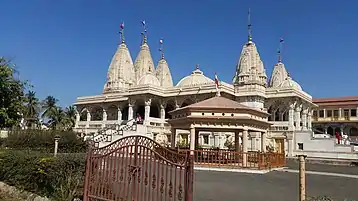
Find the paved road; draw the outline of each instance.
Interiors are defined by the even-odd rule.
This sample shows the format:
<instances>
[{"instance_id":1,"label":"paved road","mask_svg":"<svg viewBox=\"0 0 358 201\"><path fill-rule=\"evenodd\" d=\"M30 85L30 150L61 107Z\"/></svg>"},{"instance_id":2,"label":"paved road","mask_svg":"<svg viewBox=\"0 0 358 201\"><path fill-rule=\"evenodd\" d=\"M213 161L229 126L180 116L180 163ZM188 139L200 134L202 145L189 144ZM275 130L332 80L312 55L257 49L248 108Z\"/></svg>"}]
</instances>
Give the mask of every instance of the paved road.
<instances>
[{"instance_id":1,"label":"paved road","mask_svg":"<svg viewBox=\"0 0 358 201\"><path fill-rule=\"evenodd\" d=\"M328 172L332 173L349 174L358 175L358 167L356 166L350 166L334 165L320 164L316 164L306 163L306 170L311 171ZM287 160L286 164L286 168L287 167L290 169L298 170L299 165L297 161L293 160Z\"/></svg>"},{"instance_id":2,"label":"paved road","mask_svg":"<svg viewBox=\"0 0 358 201\"><path fill-rule=\"evenodd\" d=\"M204 171L195 171L194 198L195 201L294 201L298 200L298 174L294 173L280 172L273 172L262 175L256 174ZM345 199L356 200L358 201L358 194L357 189L358 179L354 179L330 176L312 175L307 175L307 194L310 196L330 196L337 199L337 201L342 201Z\"/></svg>"}]
</instances>

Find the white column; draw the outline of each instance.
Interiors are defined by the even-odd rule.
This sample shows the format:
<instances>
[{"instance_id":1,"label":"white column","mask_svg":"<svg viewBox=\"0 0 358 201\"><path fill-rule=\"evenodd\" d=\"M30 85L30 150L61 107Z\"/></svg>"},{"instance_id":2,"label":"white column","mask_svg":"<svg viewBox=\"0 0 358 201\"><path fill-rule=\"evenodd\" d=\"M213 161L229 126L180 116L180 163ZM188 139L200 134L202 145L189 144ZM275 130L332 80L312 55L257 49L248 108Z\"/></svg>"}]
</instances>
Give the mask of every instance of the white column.
<instances>
[{"instance_id":1,"label":"white column","mask_svg":"<svg viewBox=\"0 0 358 201\"><path fill-rule=\"evenodd\" d=\"M306 108L305 107L302 111L302 126L303 130L307 130L307 117L308 109Z\"/></svg>"},{"instance_id":2,"label":"white column","mask_svg":"<svg viewBox=\"0 0 358 201\"><path fill-rule=\"evenodd\" d=\"M247 157L248 147L248 130L246 127L243 131L242 137L243 139L242 145L243 149L243 167L246 167L247 165L247 161L248 155Z\"/></svg>"},{"instance_id":3,"label":"white column","mask_svg":"<svg viewBox=\"0 0 358 201\"><path fill-rule=\"evenodd\" d=\"M327 118L327 110L325 109L323 109L324 116L322 117Z\"/></svg>"},{"instance_id":4,"label":"white column","mask_svg":"<svg viewBox=\"0 0 358 201\"><path fill-rule=\"evenodd\" d=\"M133 114L133 107L134 103L130 102L128 104L128 120L129 120L133 119L134 115Z\"/></svg>"},{"instance_id":5,"label":"white column","mask_svg":"<svg viewBox=\"0 0 358 201\"><path fill-rule=\"evenodd\" d=\"M307 126L308 130L312 130L312 110L309 110L307 115L307 119L308 125Z\"/></svg>"},{"instance_id":6,"label":"white column","mask_svg":"<svg viewBox=\"0 0 358 201\"><path fill-rule=\"evenodd\" d=\"M163 121L165 118L165 106L166 105L162 104L160 106L160 116Z\"/></svg>"},{"instance_id":7,"label":"white column","mask_svg":"<svg viewBox=\"0 0 358 201\"><path fill-rule=\"evenodd\" d=\"M106 127L105 126L107 119L107 113L105 109L103 109L102 120L102 127Z\"/></svg>"},{"instance_id":8,"label":"white column","mask_svg":"<svg viewBox=\"0 0 358 201\"><path fill-rule=\"evenodd\" d=\"M78 111L76 111L76 114L74 115L76 115L75 128L78 128L78 124L80 120L80 115Z\"/></svg>"},{"instance_id":9,"label":"white column","mask_svg":"<svg viewBox=\"0 0 358 201\"><path fill-rule=\"evenodd\" d=\"M356 115L358 118L358 106L356 109Z\"/></svg>"},{"instance_id":10,"label":"white column","mask_svg":"<svg viewBox=\"0 0 358 201\"><path fill-rule=\"evenodd\" d=\"M147 99L145 102L145 113L144 118L147 122L148 121L150 114L151 99Z\"/></svg>"},{"instance_id":11,"label":"white column","mask_svg":"<svg viewBox=\"0 0 358 201\"><path fill-rule=\"evenodd\" d=\"M122 112L120 107L118 107L117 116L117 121L119 125L122 120Z\"/></svg>"},{"instance_id":12,"label":"white column","mask_svg":"<svg viewBox=\"0 0 358 201\"><path fill-rule=\"evenodd\" d=\"M301 109L302 109L300 105L298 106L296 106L295 119L296 117L295 121L296 119L295 124L296 122L296 130L300 130L301 128L300 124L301 122Z\"/></svg>"},{"instance_id":13,"label":"white column","mask_svg":"<svg viewBox=\"0 0 358 201\"><path fill-rule=\"evenodd\" d=\"M195 144L195 129L194 125L191 125L190 128L190 155L194 156Z\"/></svg>"},{"instance_id":14,"label":"white column","mask_svg":"<svg viewBox=\"0 0 358 201\"><path fill-rule=\"evenodd\" d=\"M292 103L290 104L289 113L289 130L293 130L294 128L294 107L295 107L294 103Z\"/></svg>"},{"instance_id":15,"label":"white column","mask_svg":"<svg viewBox=\"0 0 358 201\"><path fill-rule=\"evenodd\" d=\"M89 111L87 109L87 114L86 125L87 129L88 128L91 120L91 115Z\"/></svg>"},{"instance_id":16,"label":"white column","mask_svg":"<svg viewBox=\"0 0 358 201\"><path fill-rule=\"evenodd\" d=\"M175 128L171 128L171 147L174 148L176 147L176 129Z\"/></svg>"},{"instance_id":17,"label":"white column","mask_svg":"<svg viewBox=\"0 0 358 201\"><path fill-rule=\"evenodd\" d=\"M267 132L262 132L261 139L261 150L262 152L266 152L266 146L267 136Z\"/></svg>"},{"instance_id":18,"label":"white column","mask_svg":"<svg viewBox=\"0 0 358 201\"><path fill-rule=\"evenodd\" d=\"M342 108L339 108L338 112L339 110L339 118L342 118L343 117L342 112Z\"/></svg>"}]
</instances>

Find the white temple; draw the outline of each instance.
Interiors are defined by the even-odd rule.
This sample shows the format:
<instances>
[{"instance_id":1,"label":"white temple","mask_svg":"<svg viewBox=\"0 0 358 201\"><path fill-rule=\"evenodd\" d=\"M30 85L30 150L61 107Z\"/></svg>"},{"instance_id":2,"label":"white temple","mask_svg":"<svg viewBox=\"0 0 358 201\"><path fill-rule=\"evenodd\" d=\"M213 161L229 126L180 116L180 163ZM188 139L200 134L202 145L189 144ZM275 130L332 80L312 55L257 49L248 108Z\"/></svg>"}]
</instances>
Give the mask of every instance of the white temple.
<instances>
[{"instance_id":1,"label":"white temple","mask_svg":"<svg viewBox=\"0 0 358 201\"><path fill-rule=\"evenodd\" d=\"M121 43L118 47L109 66L107 78L102 94L94 96L79 97L75 103L78 111L75 130L87 134L92 134L110 125L120 125L122 121L134 119L139 114L144 120L143 125L137 125L137 130L124 132L120 135L137 134L149 136L164 143L168 142L172 135L170 126L166 120L171 118L168 112L215 96L217 92L214 80L206 76L197 65L189 75L183 78L177 83L173 83L169 65L164 56L163 52L160 60L156 62L156 67L151 55L150 49L148 45L146 31L142 35L142 44L134 62L125 40L122 28L121 34L122 38ZM219 82L219 89L221 96L238 102L247 106L268 112L270 116L265 120L272 124L267 133L266 143L270 149L291 156L295 155L295 150L302 150L295 136L307 136L307 140L312 136L311 123L312 110L315 106L310 95L302 90L301 86L290 76L280 56L278 62L274 67L269 80L263 63L261 59L256 45L249 32L248 41L243 45L240 58L235 58L238 62L233 72L234 77L232 83ZM201 146L225 148L225 142L233 140L232 133L208 132L201 132L199 140ZM262 142L258 133L249 133L249 150L258 150ZM176 130L177 142L188 141L189 130Z\"/></svg>"}]
</instances>

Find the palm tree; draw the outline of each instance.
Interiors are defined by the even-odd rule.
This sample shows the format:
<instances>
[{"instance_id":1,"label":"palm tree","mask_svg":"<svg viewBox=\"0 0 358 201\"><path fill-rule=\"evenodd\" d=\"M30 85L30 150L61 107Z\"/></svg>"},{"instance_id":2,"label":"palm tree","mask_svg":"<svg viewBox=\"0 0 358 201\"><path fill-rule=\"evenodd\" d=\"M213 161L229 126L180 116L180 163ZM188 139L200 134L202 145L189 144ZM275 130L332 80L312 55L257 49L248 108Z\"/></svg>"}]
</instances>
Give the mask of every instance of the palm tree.
<instances>
[{"instance_id":1,"label":"palm tree","mask_svg":"<svg viewBox=\"0 0 358 201\"><path fill-rule=\"evenodd\" d=\"M75 126L76 116L76 108L74 106L70 106L65 109L65 123L64 121L67 130L73 130L71 129Z\"/></svg>"},{"instance_id":2,"label":"palm tree","mask_svg":"<svg viewBox=\"0 0 358 201\"><path fill-rule=\"evenodd\" d=\"M56 112L56 111L58 108L56 104L57 104L58 100L52 96L47 96L43 101L42 106L44 110L41 116L43 117L41 118L51 118Z\"/></svg>"},{"instance_id":3,"label":"palm tree","mask_svg":"<svg viewBox=\"0 0 358 201\"><path fill-rule=\"evenodd\" d=\"M25 111L24 113L27 126L31 127L38 122L39 104L38 98L36 98L36 93L33 91L29 91L25 96L26 101L25 104Z\"/></svg>"},{"instance_id":4,"label":"palm tree","mask_svg":"<svg viewBox=\"0 0 358 201\"><path fill-rule=\"evenodd\" d=\"M66 117L64 110L60 107L56 107L55 109L51 111L51 116L50 114L49 119L47 123L49 127L53 129L54 130L62 130L65 126L64 124Z\"/></svg>"},{"instance_id":5,"label":"palm tree","mask_svg":"<svg viewBox=\"0 0 358 201\"><path fill-rule=\"evenodd\" d=\"M41 116L43 119L47 119L48 120L47 123L51 128L55 129L59 122L58 123L59 115L63 112L62 110L60 111L57 105L58 100L52 96L48 96L43 100L42 105L42 107L44 110Z\"/></svg>"}]
</instances>

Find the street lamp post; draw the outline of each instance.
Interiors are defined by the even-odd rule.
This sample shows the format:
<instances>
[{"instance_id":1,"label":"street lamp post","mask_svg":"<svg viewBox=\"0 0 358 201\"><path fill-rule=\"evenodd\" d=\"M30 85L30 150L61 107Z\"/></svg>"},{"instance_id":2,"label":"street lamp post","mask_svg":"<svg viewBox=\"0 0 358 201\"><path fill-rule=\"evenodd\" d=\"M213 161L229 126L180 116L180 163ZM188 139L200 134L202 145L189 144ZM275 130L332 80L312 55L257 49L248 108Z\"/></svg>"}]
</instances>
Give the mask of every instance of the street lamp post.
<instances>
[{"instance_id":1,"label":"street lamp post","mask_svg":"<svg viewBox=\"0 0 358 201\"><path fill-rule=\"evenodd\" d=\"M57 134L54 138L55 142L54 155L56 157L58 149L58 143L60 139L60 136L58 135Z\"/></svg>"}]
</instances>

